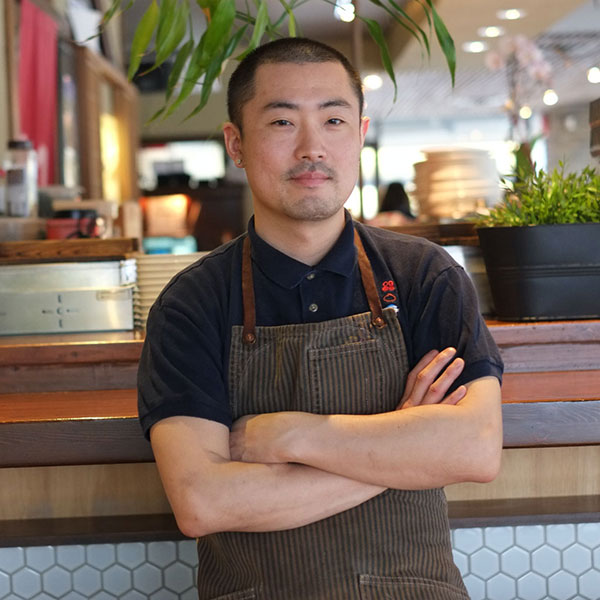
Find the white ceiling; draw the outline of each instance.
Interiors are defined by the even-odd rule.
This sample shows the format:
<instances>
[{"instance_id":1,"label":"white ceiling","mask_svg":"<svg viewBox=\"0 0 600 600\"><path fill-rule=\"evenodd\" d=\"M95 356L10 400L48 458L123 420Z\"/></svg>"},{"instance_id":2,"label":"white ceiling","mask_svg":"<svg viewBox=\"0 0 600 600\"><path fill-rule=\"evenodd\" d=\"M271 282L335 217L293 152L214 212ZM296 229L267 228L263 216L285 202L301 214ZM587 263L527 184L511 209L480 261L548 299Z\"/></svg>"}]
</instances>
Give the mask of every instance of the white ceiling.
<instances>
[{"instance_id":1,"label":"white ceiling","mask_svg":"<svg viewBox=\"0 0 600 600\"><path fill-rule=\"evenodd\" d=\"M504 72L492 72L485 67L483 54L468 54L461 50L462 42L479 39L476 30L482 26L503 24L509 35L522 34L537 41L553 68L552 85L561 100L559 105L587 103L600 97L600 84L590 84L584 75L590 66L600 66L600 0L470 0L437 0L436 5L455 41L457 52L456 85L452 88L449 75L437 43L433 41L431 58L424 57L417 43L398 26L390 25L386 33L395 57L394 63L398 86L398 101L392 104L393 89L390 81L384 75L384 84L380 91L367 93L368 112L373 119L406 120L429 118L450 118L460 116L486 116L500 114L507 95L506 78ZM333 18L331 4L321 0L307 0L296 12L302 34L330 43L351 56L352 24L341 23ZM134 7L125 15L124 24L125 49L132 36L134 27L149 0L136 0ZM508 8L522 8L528 16L518 21L498 21L496 11ZM365 41L363 57L364 71L371 71L379 65L374 59L373 48ZM354 0L360 2L359 9L367 16L381 15L381 11L366 0ZM528 100L534 109L544 108L540 100L544 89L535 89ZM281 8L280 0L270 0L275 15ZM491 40L492 48L497 40Z\"/></svg>"}]
</instances>

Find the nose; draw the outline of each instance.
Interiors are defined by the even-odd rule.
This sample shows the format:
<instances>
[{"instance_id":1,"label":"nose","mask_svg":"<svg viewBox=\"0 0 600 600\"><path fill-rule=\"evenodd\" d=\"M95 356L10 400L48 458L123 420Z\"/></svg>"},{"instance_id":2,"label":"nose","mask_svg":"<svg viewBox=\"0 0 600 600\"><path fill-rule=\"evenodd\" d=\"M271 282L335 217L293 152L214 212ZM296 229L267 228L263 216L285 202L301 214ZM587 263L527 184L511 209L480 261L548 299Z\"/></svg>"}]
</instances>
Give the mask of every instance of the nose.
<instances>
[{"instance_id":1,"label":"nose","mask_svg":"<svg viewBox=\"0 0 600 600\"><path fill-rule=\"evenodd\" d=\"M299 128L296 143L296 158L299 160L314 162L323 161L326 157L325 143L322 134L317 126L310 124L304 124Z\"/></svg>"}]
</instances>

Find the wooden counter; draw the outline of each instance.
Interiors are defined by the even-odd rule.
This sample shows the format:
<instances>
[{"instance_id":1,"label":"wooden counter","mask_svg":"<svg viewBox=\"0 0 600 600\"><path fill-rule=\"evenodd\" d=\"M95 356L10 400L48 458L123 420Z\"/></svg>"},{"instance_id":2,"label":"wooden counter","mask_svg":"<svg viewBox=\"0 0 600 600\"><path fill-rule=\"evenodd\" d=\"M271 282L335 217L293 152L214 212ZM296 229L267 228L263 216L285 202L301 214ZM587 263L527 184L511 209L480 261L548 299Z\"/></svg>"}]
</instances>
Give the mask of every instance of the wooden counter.
<instances>
[{"instance_id":1,"label":"wooden counter","mask_svg":"<svg viewBox=\"0 0 600 600\"><path fill-rule=\"evenodd\" d=\"M143 340L141 334L121 333L7 337L0 338L0 422L2 428L0 466L17 466L135 462L153 460L150 447L141 434L137 420L135 377ZM530 324L489 321L488 326L500 348L505 364L503 392L504 444L506 448L590 444L600 444L600 321L549 322Z\"/></svg>"},{"instance_id":2,"label":"wooden counter","mask_svg":"<svg viewBox=\"0 0 600 600\"><path fill-rule=\"evenodd\" d=\"M46 543L84 543L88 541L126 541L136 539L177 539L177 531L155 469L149 443L143 438L137 419L135 380L143 339L139 333L125 333L0 337L0 468L0 522L5 533L0 539L0 546ZM600 454L600 320L525 324L488 321L488 325L502 353L506 369L503 387L504 446L503 473L493 484L461 484L447 489L452 526L475 526L533 522L571 522L600 519L600 486L595 475Z\"/></svg>"}]
</instances>

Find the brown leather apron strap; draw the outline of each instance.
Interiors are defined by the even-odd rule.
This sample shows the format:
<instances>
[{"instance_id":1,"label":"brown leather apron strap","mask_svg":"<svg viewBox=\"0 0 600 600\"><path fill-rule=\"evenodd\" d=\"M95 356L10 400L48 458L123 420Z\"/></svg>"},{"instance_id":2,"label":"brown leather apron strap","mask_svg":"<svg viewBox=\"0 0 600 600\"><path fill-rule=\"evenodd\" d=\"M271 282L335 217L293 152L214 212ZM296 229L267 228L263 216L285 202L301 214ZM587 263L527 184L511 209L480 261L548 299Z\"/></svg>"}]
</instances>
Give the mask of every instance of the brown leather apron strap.
<instances>
[{"instance_id":1,"label":"brown leather apron strap","mask_svg":"<svg viewBox=\"0 0 600 600\"><path fill-rule=\"evenodd\" d=\"M253 344L256 340L256 336L255 329L256 325L255 308L255 298L252 272L251 249L249 236L246 236L243 246L242 269L242 285L243 307L243 328L242 339L245 344Z\"/></svg>"},{"instance_id":2,"label":"brown leather apron strap","mask_svg":"<svg viewBox=\"0 0 600 600\"><path fill-rule=\"evenodd\" d=\"M256 324L254 288L252 270L250 237L246 236L243 246L242 273L243 314L243 343L252 344L256 341ZM371 322L377 329L387 326L383 317L383 311L377 290L371 265L357 230L354 229L354 243L357 250L358 263L362 282L366 295L371 313Z\"/></svg>"},{"instance_id":3,"label":"brown leather apron strap","mask_svg":"<svg viewBox=\"0 0 600 600\"><path fill-rule=\"evenodd\" d=\"M374 326L378 328L382 328L386 326L383 316L383 311L377 290L372 269L368 258L358 232L355 227L354 232L354 242L357 249L359 267L362 281L369 305L371 313L371 321Z\"/></svg>"}]
</instances>

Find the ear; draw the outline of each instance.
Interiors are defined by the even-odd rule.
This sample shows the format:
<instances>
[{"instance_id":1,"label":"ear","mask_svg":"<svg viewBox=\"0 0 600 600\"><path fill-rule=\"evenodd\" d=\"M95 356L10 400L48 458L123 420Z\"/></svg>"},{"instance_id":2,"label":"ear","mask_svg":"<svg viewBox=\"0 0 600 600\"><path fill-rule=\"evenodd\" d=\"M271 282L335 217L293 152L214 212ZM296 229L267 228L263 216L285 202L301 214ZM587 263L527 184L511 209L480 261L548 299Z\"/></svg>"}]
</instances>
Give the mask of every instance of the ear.
<instances>
[{"instance_id":1,"label":"ear","mask_svg":"<svg viewBox=\"0 0 600 600\"><path fill-rule=\"evenodd\" d=\"M223 130L225 146L228 155L238 167L241 166L242 154L242 146L241 133L238 127L234 124L230 122L226 122L223 126Z\"/></svg>"},{"instance_id":2,"label":"ear","mask_svg":"<svg viewBox=\"0 0 600 600\"><path fill-rule=\"evenodd\" d=\"M362 117L360 123L360 138L361 148L364 144L370 121L369 117Z\"/></svg>"}]
</instances>

